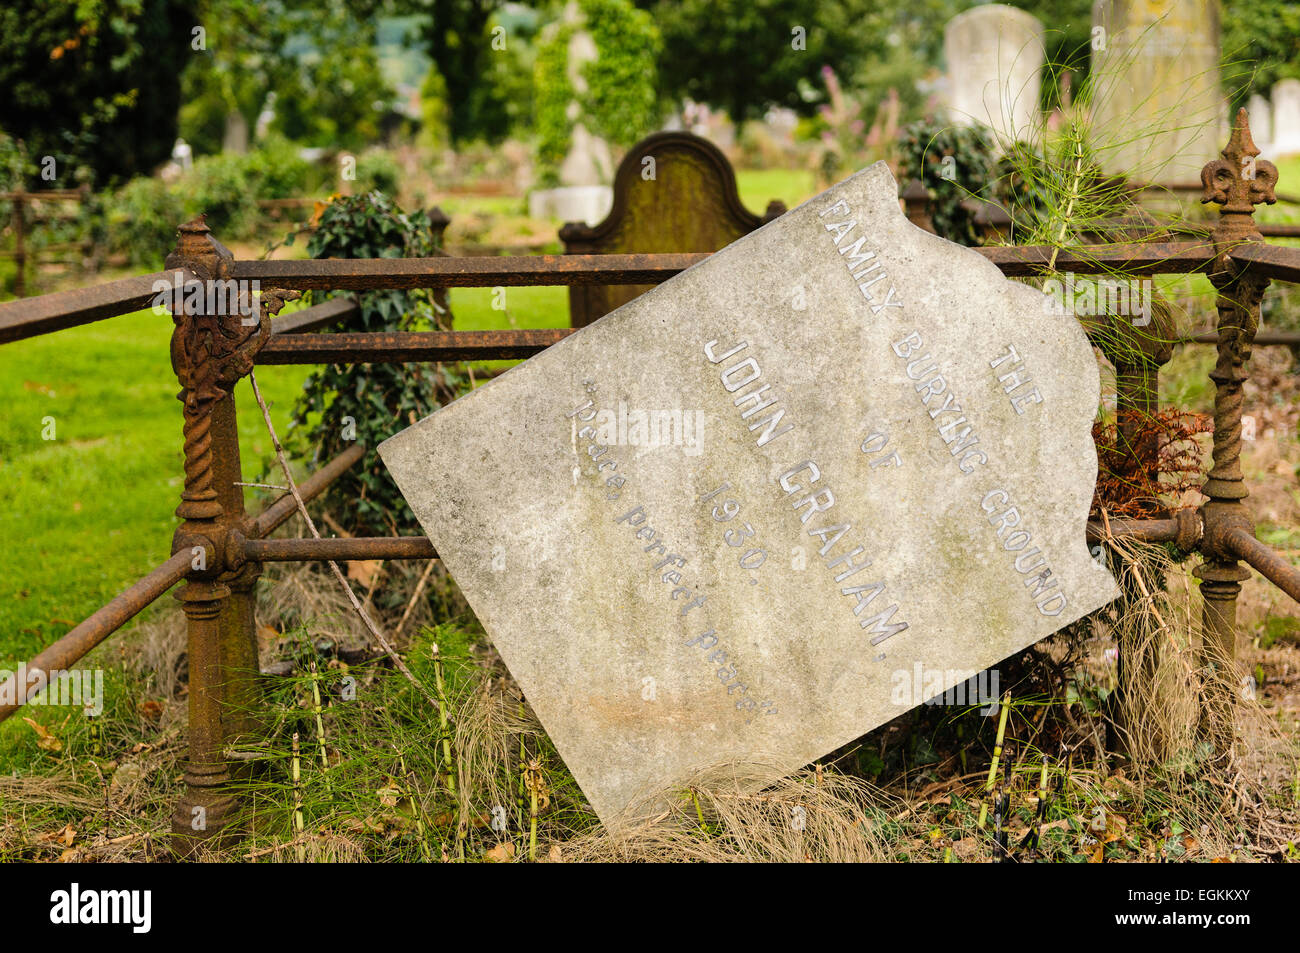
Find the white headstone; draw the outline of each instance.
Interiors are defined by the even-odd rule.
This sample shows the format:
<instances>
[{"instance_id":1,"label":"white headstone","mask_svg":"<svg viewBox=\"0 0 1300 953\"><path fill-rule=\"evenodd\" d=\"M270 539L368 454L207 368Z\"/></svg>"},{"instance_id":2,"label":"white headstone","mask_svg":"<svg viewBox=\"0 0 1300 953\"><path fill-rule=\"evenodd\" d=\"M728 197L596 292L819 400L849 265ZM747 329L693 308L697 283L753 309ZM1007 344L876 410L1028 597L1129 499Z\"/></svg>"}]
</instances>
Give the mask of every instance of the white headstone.
<instances>
[{"instance_id":1,"label":"white headstone","mask_svg":"<svg viewBox=\"0 0 1300 953\"><path fill-rule=\"evenodd\" d=\"M378 451L594 809L610 825L641 795L665 792L700 768L747 761L791 770L853 740L1112 600L1118 589L1084 542L1098 464L1091 432L1099 395L1099 368L1079 323L1039 290L1007 279L981 255L911 226L899 209L897 184L880 161L388 440Z\"/></svg>"},{"instance_id":2,"label":"white headstone","mask_svg":"<svg viewBox=\"0 0 1300 953\"><path fill-rule=\"evenodd\" d=\"M1004 146L1017 139L1032 140L1037 138L1041 123L1039 105L1041 72L1045 59L1042 24L1036 17L1022 10L1001 4L987 4L967 10L948 21L944 33L944 48L948 71L948 94L950 101L950 119L959 124L981 123L993 129L1000 144Z\"/></svg>"},{"instance_id":3,"label":"white headstone","mask_svg":"<svg viewBox=\"0 0 1300 953\"><path fill-rule=\"evenodd\" d=\"M1272 91L1273 117L1273 144L1276 157L1300 153L1300 79L1284 79L1275 84Z\"/></svg>"},{"instance_id":4,"label":"white headstone","mask_svg":"<svg viewBox=\"0 0 1300 953\"><path fill-rule=\"evenodd\" d=\"M1204 163L1216 158L1227 139L1227 107L1220 84L1219 0L1095 0L1093 8L1094 43L1091 68L1093 133L1104 171L1141 181L1165 183L1197 182Z\"/></svg>"},{"instance_id":5,"label":"white headstone","mask_svg":"<svg viewBox=\"0 0 1300 953\"><path fill-rule=\"evenodd\" d=\"M1268 99L1257 93L1250 96L1247 106L1248 115L1252 138L1259 149L1261 156L1271 157L1275 151L1273 136L1273 119L1271 105Z\"/></svg>"}]
</instances>

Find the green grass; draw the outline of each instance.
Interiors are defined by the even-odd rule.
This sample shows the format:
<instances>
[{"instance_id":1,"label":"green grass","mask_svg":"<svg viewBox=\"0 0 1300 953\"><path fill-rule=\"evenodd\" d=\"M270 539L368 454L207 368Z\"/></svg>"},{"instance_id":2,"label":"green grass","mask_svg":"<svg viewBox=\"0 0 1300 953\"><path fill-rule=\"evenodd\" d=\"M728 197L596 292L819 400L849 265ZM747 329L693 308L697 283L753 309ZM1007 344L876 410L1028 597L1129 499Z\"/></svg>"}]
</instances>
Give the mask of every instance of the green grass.
<instances>
[{"instance_id":1,"label":"green grass","mask_svg":"<svg viewBox=\"0 0 1300 953\"><path fill-rule=\"evenodd\" d=\"M770 199L780 199L790 210L815 195L817 191L812 170L806 169L741 169L736 172L738 188L743 204L756 214L763 214Z\"/></svg>"},{"instance_id":2,"label":"green grass","mask_svg":"<svg viewBox=\"0 0 1300 953\"><path fill-rule=\"evenodd\" d=\"M181 408L169 357L170 320L145 311L0 347L0 563L0 660L9 663L28 657L63 634L169 555L182 483ZM236 391L245 474L255 474L272 447L246 381ZM266 367L258 375L278 428L287 427L289 408L305 374L304 367Z\"/></svg>"},{"instance_id":3,"label":"green grass","mask_svg":"<svg viewBox=\"0 0 1300 953\"><path fill-rule=\"evenodd\" d=\"M168 556L182 484L181 408L169 357L170 319L143 312L0 346L0 558L0 667L11 668L58 638ZM504 311L493 309L493 289L456 289L451 298L457 329L562 327L568 324L567 288L506 288ZM272 456L272 445L246 380L236 389L244 478L254 481ZM289 412L309 368L270 366L258 369L258 379L280 435L287 431ZM42 439L48 417L53 419L53 440ZM256 510L254 491L249 491L249 510Z\"/></svg>"}]
</instances>

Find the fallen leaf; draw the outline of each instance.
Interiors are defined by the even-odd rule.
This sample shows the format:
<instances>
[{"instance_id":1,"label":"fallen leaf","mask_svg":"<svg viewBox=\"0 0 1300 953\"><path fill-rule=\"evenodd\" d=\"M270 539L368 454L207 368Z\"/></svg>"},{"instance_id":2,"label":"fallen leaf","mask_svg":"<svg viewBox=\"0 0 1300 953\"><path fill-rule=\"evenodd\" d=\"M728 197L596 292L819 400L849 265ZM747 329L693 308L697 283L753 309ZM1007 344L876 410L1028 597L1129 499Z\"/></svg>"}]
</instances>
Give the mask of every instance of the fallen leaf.
<instances>
[{"instance_id":1,"label":"fallen leaf","mask_svg":"<svg viewBox=\"0 0 1300 953\"><path fill-rule=\"evenodd\" d=\"M37 746L43 750L54 752L61 751L64 743L44 726L29 717L22 718L37 734Z\"/></svg>"},{"instance_id":2,"label":"fallen leaf","mask_svg":"<svg viewBox=\"0 0 1300 953\"><path fill-rule=\"evenodd\" d=\"M143 717L151 721L158 721L162 715L163 707L158 701L152 700L148 700L142 704L140 712Z\"/></svg>"},{"instance_id":3,"label":"fallen leaf","mask_svg":"<svg viewBox=\"0 0 1300 953\"><path fill-rule=\"evenodd\" d=\"M1106 832L1102 840L1103 843L1110 843L1121 839L1124 835L1127 825L1125 818L1116 814L1110 814L1107 818L1107 825Z\"/></svg>"},{"instance_id":4,"label":"fallen leaf","mask_svg":"<svg viewBox=\"0 0 1300 953\"><path fill-rule=\"evenodd\" d=\"M510 842L504 842L490 849L484 854L484 858L491 862L504 863L513 862L516 852L516 845Z\"/></svg>"},{"instance_id":5,"label":"fallen leaf","mask_svg":"<svg viewBox=\"0 0 1300 953\"><path fill-rule=\"evenodd\" d=\"M71 846L75 838L76 833L71 824L67 824L64 828L56 831L47 832L36 837L37 842L56 842L61 844L66 847Z\"/></svg>"},{"instance_id":6,"label":"fallen leaf","mask_svg":"<svg viewBox=\"0 0 1300 953\"><path fill-rule=\"evenodd\" d=\"M370 588L379 569L382 564L382 560L364 560L348 562L347 578L358 581L361 585Z\"/></svg>"}]
</instances>

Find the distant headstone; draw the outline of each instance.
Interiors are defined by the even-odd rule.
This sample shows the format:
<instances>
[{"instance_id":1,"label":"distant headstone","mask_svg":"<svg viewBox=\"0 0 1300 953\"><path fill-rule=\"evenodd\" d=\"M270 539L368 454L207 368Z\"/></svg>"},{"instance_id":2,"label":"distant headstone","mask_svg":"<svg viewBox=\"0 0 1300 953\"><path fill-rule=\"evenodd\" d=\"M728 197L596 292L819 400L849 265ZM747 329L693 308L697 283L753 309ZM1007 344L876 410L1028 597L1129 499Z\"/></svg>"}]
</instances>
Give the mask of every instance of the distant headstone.
<instances>
[{"instance_id":1,"label":"distant headstone","mask_svg":"<svg viewBox=\"0 0 1300 953\"><path fill-rule=\"evenodd\" d=\"M608 214L612 201L609 183L613 172L613 161L608 143L588 130L583 121L580 104L575 100L568 104L567 117L573 123L568 150L558 172L560 185L555 188L534 191L529 197L529 215L535 218L558 218L564 221L595 223ZM586 93L588 85L582 70L583 65L597 58L598 52L591 33L577 28L568 40L567 63L568 81L577 95ZM578 5L572 1L566 5L563 22L573 24L581 23L582 18Z\"/></svg>"},{"instance_id":2,"label":"distant headstone","mask_svg":"<svg viewBox=\"0 0 1300 953\"><path fill-rule=\"evenodd\" d=\"M1094 0L1092 21L1094 33L1091 71L1093 134L1102 148L1100 158L1105 171L1138 180L1168 183L1198 181L1202 165L1217 157L1226 133L1227 110L1220 84L1219 0Z\"/></svg>"},{"instance_id":3,"label":"distant headstone","mask_svg":"<svg viewBox=\"0 0 1300 953\"><path fill-rule=\"evenodd\" d=\"M1273 117L1273 146L1275 155L1282 156L1300 153L1300 79L1284 79L1275 84L1272 91Z\"/></svg>"},{"instance_id":4,"label":"distant headstone","mask_svg":"<svg viewBox=\"0 0 1300 953\"><path fill-rule=\"evenodd\" d=\"M605 254L691 252L714 252L760 226L765 219L748 211L740 201L733 169L721 151L709 141L686 132L655 133L634 145L624 157L615 176L613 206L606 218L593 226L570 222L559 231L567 253ZM648 290L653 286L570 286L570 323L576 327L584 326ZM783 203L770 203L767 215L773 217L786 211Z\"/></svg>"},{"instance_id":5,"label":"distant headstone","mask_svg":"<svg viewBox=\"0 0 1300 953\"><path fill-rule=\"evenodd\" d=\"M987 4L970 9L952 18L944 30L944 48L948 69L948 92L951 121L960 124L980 123L990 127L1003 147L1018 139L1035 140L1041 123L1039 109L1040 75L1045 59L1043 26L1037 18L1022 10L1002 4Z\"/></svg>"},{"instance_id":6,"label":"distant headstone","mask_svg":"<svg viewBox=\"0 0 1300 953\"><path fill-rule=\"evenodd\" d=\"M380 455L602 821L615 825L636 797L668 790L701 768L745 761L791 771L945 691L1116 597L1116 585L1085 544L1085 524L1097 474L1091 430L1099 394L1099 369L1081 326L1037 289L1008 280L979 254L926 233L904 220L889 169L880 161L381 444Z\"/></svg>"},{"instance_id":7,"label":"distant headstone","mask_svg":"<svg viewBox=\"0 0 1300 953\"><path fill-rule=\"evenodd\" d=\"M1257 93L1251 95L1247 105L1248 117L1253 140L1259 148L1261 156L1272 156L1275 152L1273 132L1273 115L1270 101L1265 97Z\"/></svg>"}]
</instances>

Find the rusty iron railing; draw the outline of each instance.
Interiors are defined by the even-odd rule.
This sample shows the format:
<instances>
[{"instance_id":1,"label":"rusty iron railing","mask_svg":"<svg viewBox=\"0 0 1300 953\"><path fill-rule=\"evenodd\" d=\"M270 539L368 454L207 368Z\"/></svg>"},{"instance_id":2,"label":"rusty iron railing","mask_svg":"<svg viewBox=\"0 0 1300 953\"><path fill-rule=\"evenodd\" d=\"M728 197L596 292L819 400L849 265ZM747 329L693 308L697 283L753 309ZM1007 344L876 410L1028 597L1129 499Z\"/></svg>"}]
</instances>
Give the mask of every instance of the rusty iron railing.
<instances>
[{"instance_id":1,"label":"rusty iron railing","mask_svg":"<svg viewBox=\"0 0 1300 953\"><path fill-rule=\"evenodd\" d=\"M33 217L32 225L39 217L48 220L68 220L77 218L90 201L91 193L88 183L74 189L53 189L30 192L20 187L15 191L0 192L0 202L8 201L12 204L10 219L13 227L15 249L0 251L0 256L14 260L16 269L14 287L16 296L21 297L26 294L26 274L28 260L35 257L27 248L28 224L28 208L35 208L50 203L75 203L82 208L71 214L57 213ZM83 241L40 246L37 252L61 252L75 250L80 253L80 263L83 268L94 265L95 243L88 231Z\"/></svg>"},{"instance_id":2,"label":"rusty iron railing","mask_svg":"<svg viewBox=\"0 0 1300 953\"><path fill-rule=\"evenodd\" d=\"M356 306L339 298L272 321L288 290L657 283L708 256L691 254L351 260L239 261L217 242L201 219L183 226L163 273L0 305L0 342L17 340L138 310L153 299L154 281L180 272L185 278L258 281L264 287L259 319L248 325L239 313L189 313L174 307L171 354L183 401L184 483L170 558L33 659L27 670L66 669L175 584L187 622L190 677L186 789L172 818L178 852L236 834L232 765L227 754L233 742L254 734L258 692L253 590L265 562L437 558L425 537L298 539L268 538L298 507L287 493L254 516L245 512L233 389L255 364L488 360L525 358L557 342L573 329L351 334L309 334ZM1222 159L1209 164L1203 173L1205 201L1221 206L1220 222L1206 240L1126 246L1089 246L1086 256L1044 247L996 247L977 249L1009 276L1032 276L1050 268L1088 274L1206 273L1218 291L1217 363L1211 375L1216 390L1213 465L1202 488L1208 502L1165 518L1088 523L1089 541L1122 535L1200 553L1207 706L1230 711L1234 678L1217 659L1234 657L1237 598L1251 567L1299 601L1300 571L1255 538L1240 466L1242 387L1258 324L1261 294L1270 279L1300 283L1300 249L1265 245L1252 217L1256 204L1272 201L1277 172L1270 162L1255 162L1253 179L1243 173L1257 154L1242 110ZM1116 357L1120 421L1155 409L1159 368L1169 353L1141 347ZM369 451L356 444L317 470L298 489L309 502ZM1230 742L1220 728L1211 740L1221 752ZM17 704L0 709L1 720L27 699L25 685Z\"/></svg>"}]
</instances>

